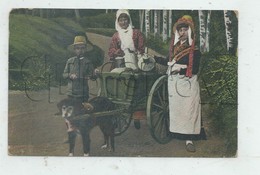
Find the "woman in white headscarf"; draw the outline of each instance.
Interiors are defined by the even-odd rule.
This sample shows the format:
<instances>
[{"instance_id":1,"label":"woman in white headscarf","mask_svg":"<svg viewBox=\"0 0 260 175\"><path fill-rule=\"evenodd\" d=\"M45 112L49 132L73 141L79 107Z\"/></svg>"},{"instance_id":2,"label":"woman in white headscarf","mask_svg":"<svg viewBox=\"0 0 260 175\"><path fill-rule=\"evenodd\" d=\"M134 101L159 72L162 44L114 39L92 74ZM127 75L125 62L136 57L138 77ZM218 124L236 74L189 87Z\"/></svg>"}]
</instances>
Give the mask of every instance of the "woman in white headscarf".
<instances>
[{"instance_id":1,"label":"woman in white headscarf","mask_svg":"<svg viewBox=\"0 0 260 175\"><path fill-rule=\"evenodd\" d=\"M113 36L111 41L109 50L108 54L110 58L110 60L114 60L118 57L124 57L126 63L126 67L128 67L132 69L137 69L137 62L136 58L137 54L142 54L145 52L144 43L144 38L141 32L137 29L133 29L131 18L129 13L128 10L121 9L117 11L116 15L115 28L117 31Z\"/></svg>"}]
</instances>

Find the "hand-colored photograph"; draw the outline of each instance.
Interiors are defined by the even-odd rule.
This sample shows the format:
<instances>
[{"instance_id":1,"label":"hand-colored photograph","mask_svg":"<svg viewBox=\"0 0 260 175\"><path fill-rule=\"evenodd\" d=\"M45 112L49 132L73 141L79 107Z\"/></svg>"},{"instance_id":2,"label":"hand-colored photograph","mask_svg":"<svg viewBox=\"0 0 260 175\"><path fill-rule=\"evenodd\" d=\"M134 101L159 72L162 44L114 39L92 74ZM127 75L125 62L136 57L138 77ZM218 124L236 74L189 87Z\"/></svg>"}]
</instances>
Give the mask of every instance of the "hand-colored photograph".
<instances>
[{"instance_id":1,"label":"hand-colored photograph","mask_svg":"<svg viewBox=\"0 0 260 175\"><path fill-rule=\"evenodd\" d=\"M15 156L112 157L199 157L219 158L226 157L237 157L238 145L238 114L237 110L238 84L238 11L230 10L199 10L149 9L50 9L18 8L12 10L9 15L9 47L8 110L8 156Z\"/></svg>"}]
</instances>

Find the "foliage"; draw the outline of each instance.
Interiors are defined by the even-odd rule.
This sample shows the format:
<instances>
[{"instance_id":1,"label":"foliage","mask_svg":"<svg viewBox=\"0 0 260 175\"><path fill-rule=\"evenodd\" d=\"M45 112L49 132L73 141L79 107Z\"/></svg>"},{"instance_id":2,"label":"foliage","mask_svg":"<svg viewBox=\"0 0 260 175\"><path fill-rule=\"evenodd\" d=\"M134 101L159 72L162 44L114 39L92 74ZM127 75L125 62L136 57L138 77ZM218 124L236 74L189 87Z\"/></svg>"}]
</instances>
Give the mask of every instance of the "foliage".
<instances>
[{"instance_id":1,"label":"foliage","mask_svg":"<svg viewBox=\"0 0 260 175\"><path fill-rule=\"evenodd\" d=\"M9 88L12 89L20 89L32 90L47 89L49 84L48 85L50 77L51 79L51 74L50 67L47 63L45 58L43 57L35 57L31 56L33 57L29 57L22 62L21 67L20 69L13 69L9 70Z\"/></svg>"},{"instance_id":2,"label":"foliage","mask_svg":"<svg viewBox=\"0 0 260 175\"><path fill-rule=\"evenodd\" d=\"M223 10L211 10L211 19L209 27L210 27L210 31L209 42L210 52L216 54L222 54L226 52L227 48L225 28L224 18L224 14ZM230 25L233 40L233 44L234 46L230 52L232 54L236 54L237 47L238 43L238 21L236 16L234 12L232 10L231 13L231 21L232 21ZM196 31L199 31L199 24L197 21L197 26Z\"/></svg>"},{"instance_id":3,"label":"foliage","mask_svg":"<svg viewBox=\"0 0 260 175\"><path fill-rule=\"evenodd\" d=\"M40 16L49 18L53 18L62 17L71 18L75 16L75 9L50 9L44 8L46 9L40 9L34 8L32 9L20 8L18 9L13 9L11 12L11 14L23 14L35 16ZM86 16L95 16L99 14L105 13L105 9L78 9L81 17Z\"/></svg>"},{"instance_id":4,"label":"foliage","mask_svg":"<svg viewBox=\"0 0 260 175\"><path fill-rule=\"evenodd\" d=\"M205 54L202 59L201 64L201 73L200 73L203 86L202 87L202 94L207 94L206 98L209 98L211 102L219 104L237 104L237 72L238 60L237 56L229 55L219 55Z\"/></svg>"},{"instance_id":5,"label":"foliage","mask_svg":"<svg viewBox=\"0 0 260 175\"><path fill-rule=\"evenodd\" d=\"M16 90L39 91L37 90L48 89L54 86L63 85L67 81L62 78L62 74L65 66L65 63L58 63L54 65L49 64L48 59L50 57L44 56L41 57L33 56L25 59L21 66L21 68L17 69L9 69L9 89Z\"/></svg>"},{"instance_id":6,"label":"foliage","mask_svg":"<svg viewBox=\"0 0 260 175\"><path fill-rule=\"evenodd\" d=\"M10 54L9 56L10 66L13 66L13 62L21 63L21 59L22 60L29 56L34 55L39 55L48 54L52 57L56 59L62 58L66 57L67 53L67 46L73 42L74 33L77 31L82 30L82 28L74 22L68 19L61 18L58 24L59 18L53 21L37 17L31 17L23 15L10 15ZM66 30L70 27L70 31Z\"/></svg>"},{"instance_id":7,"label":"foliage","mask_svg":"<svg viewBox=\"0 0 260 175\"><path fill-rule=\"evenodd\" d=\"M26 76L29 74L29 70L27 69L22 70L20 69L9 69L9 89L22 89L23 87L23 75L27 75Z\"/></svg>"},{"instance_id":8,"label":"foliage","mask_svg":"<svg viewBox=\"0 0 260 175\"><path fill-rule=\"evenodd\" d=\"M60 18L54 18L50 20L55 22L63 28L63 30L64 30L70 34L67 37L70 37L72 33L73 36L74 35L76 34L74 33L77 33L81 31L84 32L84 29L72 18L58 17ZM69 43L65 43L66 45L66 46L70 44L71 44L71 39L72 38L68 39Z\"/></svg>"},{"instance_id":9,"label":"foliage","mask_svg":"<svg viewBox=\"0 0 260 175\"><path fill-rule=\"evenodd\" d=\"M213 104L211 113L209 115L212 122L212 127L216 133L225 139L225 143L227 147L226 155L231 156L235 156L237 149L237 87L237 81L238 77L237 74L238 60L237 56L232 55L228 54L222 55L218 55L209 53L202 56L201 65L200 76L201 86L202 102L207 103Z\"/></svg>"},{"instance_id":10,"label":"foliage","mask_svg":"<svg viewBox=\"0 0 260 175\"><path fill-rule=\"evenodd\" d=\"M98 67L102 65L104 61L104 54L103 50L102 50L98 47L94 45L93 48L94 49L86 53L86 56L90 59L94 66L94 67Z\"/></svg>"},{"instance_id":11,"label":"foliage","mask_svg":"<svg viewBox=\"0 0 260 175\"><path fill-rule=\"evenodd\" d=\"M237 105L218 105L220 106L215 106L211 115L212 122L212 126L215 133L217 133L220 137L224 138L226 147L226 153L225 155L229 157L231 156L235 156L237 151L237 123L238 125L237 118Z\"/></svg>"},{"instance_id":12,"label":"foliage","mask_svg":"<svg viewBox=\"0 0 260 175\"><path fill-rule=\"evenodd\" d=\"M157 36L149 35L148 36L146 40L146 46L150 48L163 55L168 55L169 49L169 40L167 43L163 42L161 37Z\"/></svg>"},{"instance_id":13,"label":"foliage","mask_svg":"<svg viewBox=\"0 0 260 175\"><path fill-rule=\"evenodd\" d=\"M80 25L85 28L115 28L115 13L106 13L104 14L100 14L96 16L86 17L82 17L79 22L80 22Z\"/></svg>"},{"instance_id":14,"label":"foliage","mask_svg":"<svg viewBox=\"0 0 260 175\"><path fill-rule=\"evenodd\" d=\"M43 55L48 55L48 63L53 66L59 63L60 64L65 63L68 58L69 52L66 47L73 42L74 34L78 31L84 31L77 23L70 19L61 18L57 18L54 20L50 20L38 17L22 15L11 14L10 16L9 31L10 29L9 46L9 75L11 75L9 79L9 89L24 89L24 82L21 80L16 82L18 76L22 73L16 70L21 70L21 66L27 58L34 55L39 57ZM34 87L43 85L35 80L31 85ZM28 70L29 70L29 74L34 74L34 71L31 66ZM55 66L51 70L55 71Z\"/></svg>"}]
</instances>

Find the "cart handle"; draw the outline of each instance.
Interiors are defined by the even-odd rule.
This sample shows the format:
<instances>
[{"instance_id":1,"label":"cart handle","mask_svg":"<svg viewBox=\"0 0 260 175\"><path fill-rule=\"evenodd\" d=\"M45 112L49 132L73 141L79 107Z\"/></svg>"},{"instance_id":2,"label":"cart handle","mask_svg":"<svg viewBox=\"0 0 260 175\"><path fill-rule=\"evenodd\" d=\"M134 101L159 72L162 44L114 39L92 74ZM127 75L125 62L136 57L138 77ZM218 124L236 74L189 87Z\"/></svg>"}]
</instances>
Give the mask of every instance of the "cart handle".
<instances>
[{"instance_id":1,"label":"cart handle","mask_svg":"<svg viewBox=\"0 0 260 175\"><path fill-rule=\"evenodd\" d=\"M102 112L98 112L90 114L79 115L71 118L70 120L73 121L86 119L92 117L96 117L94 118L99 117L101 117L114 115L120 113L121 113L127 109L118 109L116 110L106 111Z\"/></svg>"}]
</instances>

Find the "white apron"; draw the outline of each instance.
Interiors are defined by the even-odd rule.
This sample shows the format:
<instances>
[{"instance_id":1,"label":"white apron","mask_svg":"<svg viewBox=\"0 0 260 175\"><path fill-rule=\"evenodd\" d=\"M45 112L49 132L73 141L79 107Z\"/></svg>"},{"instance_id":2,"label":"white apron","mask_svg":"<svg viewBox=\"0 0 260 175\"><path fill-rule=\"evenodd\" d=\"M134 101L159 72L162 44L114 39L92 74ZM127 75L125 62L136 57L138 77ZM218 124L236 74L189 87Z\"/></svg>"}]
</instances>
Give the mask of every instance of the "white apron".
<instances>
[{"instance_id":1,"label":"white apron","mask_svg":"<svg viewBox=\"0 0 260 175\"><path fill-rule=\"evenodd\" d=\"M168 78L169 105L170 117L170 132L185 134L199 134L201 129L201 112L200 95L200 91L199 84L197 80L197 75L193 75L190 79L184 75L174 74L176 75L169 75Z\"/></svg>"}]
</instances>

